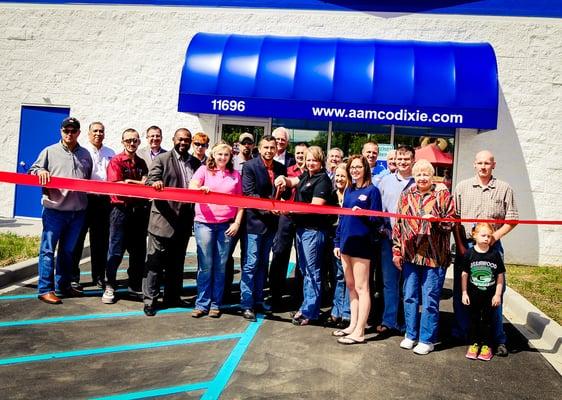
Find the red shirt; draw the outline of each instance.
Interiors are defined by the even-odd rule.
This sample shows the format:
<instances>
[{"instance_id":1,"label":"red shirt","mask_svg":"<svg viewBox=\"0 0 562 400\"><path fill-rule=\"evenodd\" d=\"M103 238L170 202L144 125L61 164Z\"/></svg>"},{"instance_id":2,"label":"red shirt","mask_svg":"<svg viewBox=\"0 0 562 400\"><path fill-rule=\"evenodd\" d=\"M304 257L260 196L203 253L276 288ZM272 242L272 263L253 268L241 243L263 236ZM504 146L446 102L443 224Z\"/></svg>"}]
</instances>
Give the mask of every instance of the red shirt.
<instances>
[{"instance_id":1,"label":"red shirt","mask_svg":"<svg viewBox=\"0 0 562 400\"><path fill-rule=\"evenodd\" d=\"M287 168L287 176L290 177L300 177L304 172L304 168L303 170L299 169L298 165L296 164L295 164ZM296 186L292 188L290 200L294 201L296 193Z\"/></svg>"},{"instance_id":2,"label":"red shirt","mask_svg":"<svg viewBox=\"0 0 562 400\"><path fill-rule=\"evenodd\" d=\"M107 168L107 182L113 182L124 181L127 179L140 180L148 174L148 169L145 161L135 154L132 161L124 151L123 152L113 157L110 161ZM147 200L120 196L110 196L112 204L129 204L141 202L145 202Z\"/></svg>"}]
</instances>

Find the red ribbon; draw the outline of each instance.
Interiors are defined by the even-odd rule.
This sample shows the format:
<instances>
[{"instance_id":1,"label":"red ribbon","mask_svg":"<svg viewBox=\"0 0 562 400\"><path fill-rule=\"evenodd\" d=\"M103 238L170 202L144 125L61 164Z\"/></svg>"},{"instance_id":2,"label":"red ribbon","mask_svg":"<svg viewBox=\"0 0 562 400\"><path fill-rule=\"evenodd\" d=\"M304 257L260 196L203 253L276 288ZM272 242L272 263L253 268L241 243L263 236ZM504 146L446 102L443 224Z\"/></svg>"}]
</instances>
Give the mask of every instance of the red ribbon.
<instances>
[{"instance_id":1,"label":"red ribbon","mask_svg":"<svg viewBox=\"0 0 562 400\"><path fill-rule=\"evenodd\" d=\"M219 193L213 192L207 193L197 190L167 187L161 191L157 191L149 186L110 182L57 177L52 176L49 183L43 187L54 189L63 189L91 193L152 199L182 202L215 204L246 208L252 208L273 211L341 215L368 216L388 217L408 219L422 219L421 217L361 209L355 210L333 206L322 206L290 201L285 201ZM476 219L430 218L429 221L450 222L483 222L497 224L523 224L562 225L562 220L510 220ZM0 182L33 186L41 186L38 176L0 171Z\"/></svg>"}]
</instances>

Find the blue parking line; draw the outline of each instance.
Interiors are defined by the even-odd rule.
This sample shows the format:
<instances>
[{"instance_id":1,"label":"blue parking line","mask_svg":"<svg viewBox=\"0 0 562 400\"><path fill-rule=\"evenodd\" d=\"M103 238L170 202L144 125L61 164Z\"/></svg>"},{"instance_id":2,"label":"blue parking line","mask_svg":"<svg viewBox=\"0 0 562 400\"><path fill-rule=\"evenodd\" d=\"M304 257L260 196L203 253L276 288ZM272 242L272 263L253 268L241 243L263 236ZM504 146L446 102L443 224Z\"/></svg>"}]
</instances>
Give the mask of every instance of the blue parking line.
<instances>
[{"instance_id":1,"label":"blue parking line","mask_svg":"<svg viewBox=\"0 0 562 400\"><path fill-rule=\"evenodd\" d=\"M136 316L144 316L144 311L128 311L130 312L125 312L101 314L75 315L70 316L46 318L26 320L4 321L0 321L0 328L36 325L73 322L91 320L118 318ZM187 313L192 311L192 308L172 308L158 311L158 314L168 314Z\"/></svg>"},{"instance_id":2,"label":"blue parking line","mask_svg":"<svg viewBox=\"0 0 562 400\"><path fill-rule=\"evenodd\" d=\"M36 294L30 294L8 295L0 295L0 301L16 300L29 299L36 299L38 295ZM100 295L104 294L102 289L94 289L92 290L84 290L82 294L86 297L91 297ZM196 284L186 284L181 287L184 289L196 289ZM121 288L116 290L117 293L124 293L128 292L128 288ZM237 285L241 282L237 281L233 281L233 286Z\"/></svg>"},{"instance_id":3,"label":"blue parking line","mask_svg":"<svg viewBox=\"0 0 562 400\"><path fill-rule=\"evenodd\" d=\"M248 328L241 334L238 334L240 338L236 344L212 381L200 382L195 383L161 388L149 390L94 398L97 400L123 400L140 399L175 394L204 389L208 390L202 395L201 400L214 400L218 399L231 378L241 360L259 329L263 323L263 315L258 315L258 321L249 324Z\"/></svg>"},{"instance_id":4,"label":"blue parking line","mask_svg":"<svg viewBox=\"0 0 562 400\"><path fill-rule=\"evenodd\" d=\"M244 336L240 333L228 334L215 336L199 337L192 337L188 338L164 341L133 344L105 347L70 351L32 355L0 359L0 366L11 365L35 362L57 360L69 358L89 356L126 352L175 346L204 343L217 341L238 339Z\"/></svg>"},{"instance_id":5,"label":"blue parking line","mask_svg":"<svg viewBox=\"0 0 562 400\"><path fill-rule=\"evenodd\" d=\"M250 323L248 327L243 334L241 338L237 343L213 380L209 386L208 390L202 395L201 400L214 400L218 399L228 383L245 353L264 321L263 315L258 315L258 319L257 322Z\"/></svg>"},{"instance_id":6,"label":"blue parking line","mask_svg":"<svg viewBox=\"0 0 562 400\"><path fill-rule=\"evenodd\" d=\"M29 294L11 295L0 296L0 301L14 300L29 299L33 299L37 298L37 293L33 294ZM88 297L102 295L104 291L101 289L95 289L91 290L83 290L83 296ZM182 285L184 289L195 289L197 285L193 284ZM121 288L116 290L117 293L127 293L129 289L125 288Z\"/></svg>"},{"instance_id":7,"label":"blue parking line","mask_svg":"<svg viewBox=\"0 0 562 400\"><path fill-rule=\"evenodd\" d=\"M130 400L164 396L169 395L205 389L209 387L210 382L207 381L203 382L199 382L195 383L165 388L161 388L131 393L122 394L118 395L113 395L102 397L91 398L91 400Z\"/></svg>"},{"instance_id":8,"label":"blue parking line","mask_svg":"<svg viewBox=\"0 0 562 400\"><path fill-rule=\"evenodd\" d=\"M5 321L0 321L0 328L48 324L63 323L92 320L118 318L129 317L144 316L144 311L131 311L127 312L100 314L74 315L70 316L56 317L38 319ZM157 315L166 314L189 313L193 311L193 308L170 308L157 311ZM239 308L240 304L230 304L221 306L221 310L228 309Z\"/></svg>"}]
</instances>

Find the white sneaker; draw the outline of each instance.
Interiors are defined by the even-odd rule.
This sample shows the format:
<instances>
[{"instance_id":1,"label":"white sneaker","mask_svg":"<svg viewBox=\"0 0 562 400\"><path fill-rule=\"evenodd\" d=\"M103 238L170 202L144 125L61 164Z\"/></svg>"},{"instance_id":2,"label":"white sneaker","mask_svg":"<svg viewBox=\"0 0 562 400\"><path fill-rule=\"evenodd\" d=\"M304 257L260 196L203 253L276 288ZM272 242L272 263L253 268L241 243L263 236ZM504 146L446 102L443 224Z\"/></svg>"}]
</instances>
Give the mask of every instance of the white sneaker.
<instances>
[{"instance_id":1,"label":"white sneaker","mask_svg":"<svg viewBox=\"0 0 562 400\"><path fill-rule=\"evenodd\" d=\"M102 303L107 304L113 304L115 301L115 297L114 290L112 287L106 286L106 288L102 296Z\"/></svg>"},{"instance_id":2,"label":"white sneaker","mask_svg":"<svg viewBox=\"0 0 562 400\"><path fill-rule=\"evenodd\" d=\"M430 344L422 343L421 342L417 344L413 350L414 353L420 355L426 355L433 351L434 349L434 344Z\"/></svg>"},{"instance_id":3,"label":"white sneaker","mask_svg":"<svg viewBox=\"0 0 562 400\"><path fill-rule=\"evenodd\" d=\"M414 346L416 343L417 342L406 337L401 341L400 346L400 347L404 349L411 350Z\"/></svg>"}]
</instances>

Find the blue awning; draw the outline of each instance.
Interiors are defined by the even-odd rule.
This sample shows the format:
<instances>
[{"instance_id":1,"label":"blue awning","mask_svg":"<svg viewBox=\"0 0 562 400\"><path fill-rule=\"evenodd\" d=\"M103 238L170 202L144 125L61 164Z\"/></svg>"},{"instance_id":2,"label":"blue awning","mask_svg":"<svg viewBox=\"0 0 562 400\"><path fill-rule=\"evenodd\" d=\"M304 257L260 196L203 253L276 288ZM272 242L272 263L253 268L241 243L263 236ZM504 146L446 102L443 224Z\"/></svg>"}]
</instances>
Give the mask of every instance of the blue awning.
<instances>
[{"instance_id":1,"label":"blue awning","mask_svg":"<svg viewBox=\"0 0 562 400\"><path fill-rule=\"evenodd\" d=\"M295 37L233 35L198 33L192 39L187 50L180 84L178 110L184 112L247 116L361 122L415 126L433 126L493 129L497 128L498 90L497 65L493 48L488 43L462 43Z\"/></svg>"}]
</instances>

